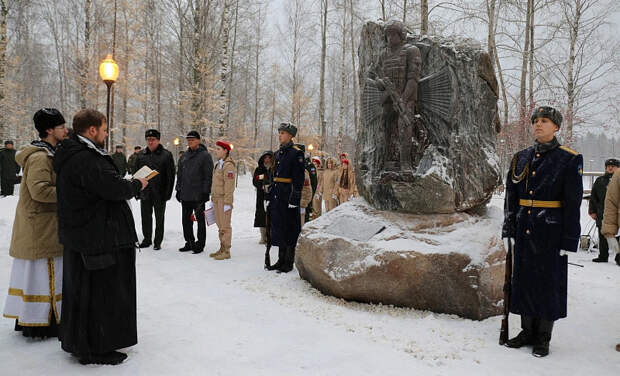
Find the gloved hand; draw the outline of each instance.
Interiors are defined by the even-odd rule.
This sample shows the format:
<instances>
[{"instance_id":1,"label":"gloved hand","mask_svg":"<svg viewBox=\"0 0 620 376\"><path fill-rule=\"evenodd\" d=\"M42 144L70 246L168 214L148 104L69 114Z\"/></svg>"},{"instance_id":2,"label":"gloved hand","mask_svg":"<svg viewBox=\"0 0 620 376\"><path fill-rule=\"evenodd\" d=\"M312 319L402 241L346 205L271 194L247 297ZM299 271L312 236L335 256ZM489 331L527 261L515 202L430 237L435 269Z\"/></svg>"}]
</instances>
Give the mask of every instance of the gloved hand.
<instances>
[{"instance_id":1,"label":"gloved hand","mask_svg":"<svg viewBox=\"0 0 620 376\"><path fill-rule=\"evenodd\" d=\"M506 237L508 238L503 238L504 246L506 252L508 252L509 249L514 249L515 239L516 238L512 238Z\"/></svg>"},{"instance_id":2,"label":"gloved hand","mask_svg":"<svg viewBox=\"0 0 620 376\"><path fill-rule=\"evenodd\" d=\"M177 191L175 197L178 202L181 202L181 196L179 191Z\"/></svg>"},{"instance_id":3,"label":"gloved hand","mask_svg":"<svg viewBox=\"0 0 620 376\"><path fill-rule=\"evenodd\" d=\"M566 256L568 255L568 251L564 250L560 250L559 255L562 256Z\"/></svg>"},{"instance_id":4,"label":"gloved hand","mask_svg":"<svg viewBox=\"0 0 620 376\"><path fill-rule=\"evenodd\" d=\"M232 206L230 205L226 205L225 203L224 208L224 212L226 212L232 209Z\"/></svg>"},{"instance_id":5,"label":"gloved hand","mask_svg":"<svg viewBox=\"0 0 620 376\"><path fill-rule=\"evenodd\" d=\"M289 209L296 208L297 208L297 206L289 204L288 207Z\"/></svg>"},{"instance_id":6,"label":"gloved hand","mask_svg":"<svg viewBox=\"0 0 620 376\"><path fill-rule=\"evenodd\" d=\"M336 194L333 194L332 197L334 200L337 200L337 198Z\"/></svg>"},{"instance_id":7,"label":"gloved hand","mask_svg":"<svg viewBox=\"0 0 620 376\"><path fill-rule=\"evenodd\" d=\"M617 239L614 237L610 237L606 238L608 245L609 249L609 253L613 255L613 254L617 255L620 254L620 246Z\"/></svg>"}]
</instances>

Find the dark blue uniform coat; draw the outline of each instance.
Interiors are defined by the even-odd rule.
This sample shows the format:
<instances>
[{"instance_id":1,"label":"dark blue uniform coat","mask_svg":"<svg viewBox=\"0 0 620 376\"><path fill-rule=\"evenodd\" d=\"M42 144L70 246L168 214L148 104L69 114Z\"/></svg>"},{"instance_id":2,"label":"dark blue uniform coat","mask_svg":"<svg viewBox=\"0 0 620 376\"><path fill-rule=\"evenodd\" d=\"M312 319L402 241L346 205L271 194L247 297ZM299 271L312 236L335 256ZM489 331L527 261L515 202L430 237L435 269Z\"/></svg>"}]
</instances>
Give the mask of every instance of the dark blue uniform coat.
<instances>
[{"instance_id":1,"label":"dark blue uniform coat","mask_svg":"<svg viewBox=\"0 0 620 376\"><path fill-rule=\"evenodd\" d=\"M560 250L576 252L580 235L580 207L583 193L582 178L583 159L581 155L567 148L560 146L555 139L547 148L536 149L534 145L515 154L506 182L505 215L502 237L515 238L512 287L510 312L552 321L567 316L567 256L560 256ZM561 201L562 208L525 207L520 205L519 199L550 201Z\"/></svg>"},{"instance_id":2,"label":"dark blue uniform coat","mask_svg":"<svg viewBox=\"0 0 620 376\"><path fill-rule=\"evenodd\" d=\"M270 201L269 206L271 226L271 237L272 245L282 247L295 247L301 230L300 206L301 194L305 179L304 172L305 168L304 155L302 151L295 147L292 142L287 145L281 146L279 150L275 152L275 159L274 178L290 178L293 183L286 183L274 182L270 192ZM289 204L295 206L295 208L288 208Z\"/></svg>"}]
</instances>

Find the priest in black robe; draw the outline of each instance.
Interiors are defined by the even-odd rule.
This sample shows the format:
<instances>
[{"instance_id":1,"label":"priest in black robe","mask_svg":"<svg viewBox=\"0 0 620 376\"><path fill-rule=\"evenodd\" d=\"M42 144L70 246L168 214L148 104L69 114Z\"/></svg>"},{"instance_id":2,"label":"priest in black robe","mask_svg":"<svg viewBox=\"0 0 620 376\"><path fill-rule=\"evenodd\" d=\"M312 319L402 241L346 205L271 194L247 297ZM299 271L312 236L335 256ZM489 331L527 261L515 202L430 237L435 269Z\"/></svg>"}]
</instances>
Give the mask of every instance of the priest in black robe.
<instances>
[{"instance_id":1,"label":"priest in black robe","mask_svg":"<svg viewBox=\"0 0 620 376\"><path fill-rule=\"evenodd\" d=\"M127 200L137 195L148 184L145 179L126 180L121 177L112 159L102 148L107 136L107 124L105 116L96 110L86 109L78 112L73 119L74 134L59 145L54 161L54 168L57 174L59 240L64 246L64 269L61 320L59 335L63 350L74 354L82 364L119 364L128 356L116 350L137 344L135 248L137 239L133 217Z\"/></svg>"}]
</instances>

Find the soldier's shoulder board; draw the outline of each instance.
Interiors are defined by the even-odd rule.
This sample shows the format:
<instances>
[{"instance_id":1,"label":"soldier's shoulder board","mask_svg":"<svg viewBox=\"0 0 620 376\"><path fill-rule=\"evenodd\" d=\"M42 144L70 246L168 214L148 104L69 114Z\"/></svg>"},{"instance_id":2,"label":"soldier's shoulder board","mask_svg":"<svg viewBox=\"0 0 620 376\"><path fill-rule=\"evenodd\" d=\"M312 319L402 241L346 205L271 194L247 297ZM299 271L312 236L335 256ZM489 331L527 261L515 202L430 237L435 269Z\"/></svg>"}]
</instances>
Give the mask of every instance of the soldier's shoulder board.
<instances>
[{"instance_id":1,"label":"soldier's shoulder board","mask_svg":"<svg viewBox=\"0 0 620 376\"><path fill-rule=\"evenodd\" d=\"M561 145L559 148L569 153L574 155L578 155L579 153L576 151L568 147Z\"/></svg>"},{"instance_id":2,"label":"soldier's shoulder board","mask_svg":"<svg viewBox=\"0 0 620 376\"><path fill-rule=\"evenodd\" d=\"M301 150L298 146L294 145L293 148L298 151L302 151Z\"/></svg>"}]
</instances>

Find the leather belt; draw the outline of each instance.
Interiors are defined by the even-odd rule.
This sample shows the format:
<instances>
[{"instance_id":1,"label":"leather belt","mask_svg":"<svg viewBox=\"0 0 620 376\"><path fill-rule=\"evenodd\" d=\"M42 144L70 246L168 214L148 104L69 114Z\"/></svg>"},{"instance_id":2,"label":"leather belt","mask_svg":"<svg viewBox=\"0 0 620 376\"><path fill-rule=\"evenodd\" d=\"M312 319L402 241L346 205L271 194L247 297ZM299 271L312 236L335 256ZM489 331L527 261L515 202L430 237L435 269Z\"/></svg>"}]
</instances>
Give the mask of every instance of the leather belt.
<instances>
[{"instance_id":1,"label":"leather belt","mask_svg":"<svg viewBox=\"0 0 620 376\"><path fill-rule=\"evenodd\" d=\"M283 183L292 183L292 179L291 178L287 178L275 177L273 179L274 182Z\"/></svg>"},{"instance_id":2,"label":"leather belt","mask_svg":"<svg viewBox=\"0 0 620 376\"><path fill-rule=\"evenodd\" d=\"M560 201L548 201L536 200L520 199L519 201L519 205L522 206L526 207L547 208L561 208L562 206L562 202Z\"/></svg>"}]
</instances>

